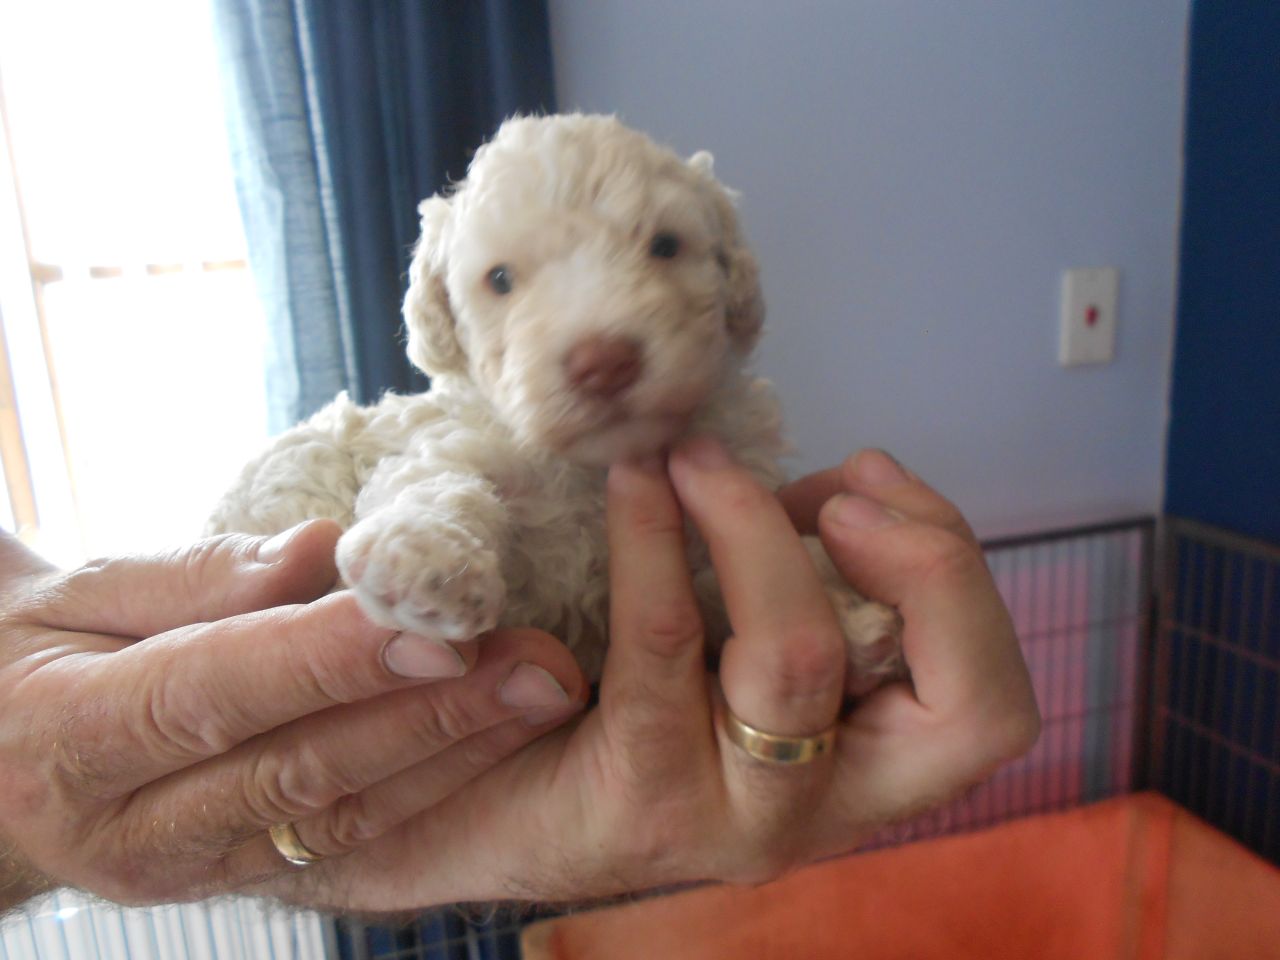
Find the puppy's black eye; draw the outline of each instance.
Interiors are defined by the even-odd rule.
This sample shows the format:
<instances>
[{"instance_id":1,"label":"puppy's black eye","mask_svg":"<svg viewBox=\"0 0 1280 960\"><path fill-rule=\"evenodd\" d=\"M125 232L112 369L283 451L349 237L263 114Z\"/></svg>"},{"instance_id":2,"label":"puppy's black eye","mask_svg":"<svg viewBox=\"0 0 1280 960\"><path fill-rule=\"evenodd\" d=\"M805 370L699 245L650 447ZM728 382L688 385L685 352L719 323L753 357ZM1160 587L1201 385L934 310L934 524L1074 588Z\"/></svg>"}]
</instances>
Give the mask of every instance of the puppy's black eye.
<instances>
[{"instance_id":1,"label":"puppy's black eye","mask_svg":"<svg viewBox=\"0 0 1280 960\"><path fill-rule=\"evenodd\" d=\"M491 269L486 276L487 283L494 292L500 295L505 295L511 292L513 284L512 276L509 268L504 265L498 265Z\"/></svg>"},{"instance_id":2,"label":"puppy's black eye","mask_svg":"<svg viewBox=\"0 0 1280 960\"><path fill-rule=\"evenodd\" d=\"M660 232L651 240L650 253L653 257L664 259L674 259L680 251L680 240L676 234L668 232Z\"/></svg>"}]
</instances>

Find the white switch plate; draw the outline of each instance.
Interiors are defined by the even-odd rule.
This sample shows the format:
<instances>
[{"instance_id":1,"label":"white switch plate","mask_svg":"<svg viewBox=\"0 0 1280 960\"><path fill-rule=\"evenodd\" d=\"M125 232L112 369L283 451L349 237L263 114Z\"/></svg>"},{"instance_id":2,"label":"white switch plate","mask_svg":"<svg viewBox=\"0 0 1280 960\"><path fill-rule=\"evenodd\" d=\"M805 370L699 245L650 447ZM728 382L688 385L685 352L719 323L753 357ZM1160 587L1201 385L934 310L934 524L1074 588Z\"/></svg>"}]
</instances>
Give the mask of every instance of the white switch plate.
<instances>
[{"instance_id":1,"label":"white switch plate","mask_svg":"<svg viewBox=\"0 0 1280 960\"><path fill-rule=\"evenodd\" d=\"M1059 363L1064 366L1110 363L1114 358L1117 315L1118 270L1110 267L1070 269L1064 272L1061 305Z\"/></svg>"}]
</instances>

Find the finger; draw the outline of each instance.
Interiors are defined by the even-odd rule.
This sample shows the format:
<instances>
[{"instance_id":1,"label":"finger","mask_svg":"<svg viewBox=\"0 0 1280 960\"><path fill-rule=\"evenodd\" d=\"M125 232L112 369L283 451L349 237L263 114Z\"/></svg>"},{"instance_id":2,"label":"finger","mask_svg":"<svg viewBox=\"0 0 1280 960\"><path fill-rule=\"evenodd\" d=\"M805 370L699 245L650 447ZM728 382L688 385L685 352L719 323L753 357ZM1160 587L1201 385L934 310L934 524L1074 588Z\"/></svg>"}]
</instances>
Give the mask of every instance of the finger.
<instances>
[{"instance_id":1,"label":"finger","mask_svg":"<svg viewBox=\"0 0 1280 960\"><path fill-rule=\"evenodd\" d=\"M797 531L803 535L816 535L818 531L818 516L823 505L830 499L844 491L841 467L835 467L810 474L789 483L779 489L776 495Z\"/></svg>"},{"instance_id":2,"label":"finger","mask_svg":"<svg viewBox=\"0 0 1280 960\"><path fill-rule=\"evenodd\" d=\"M67 713L57 736L76 747L76 771L82 789L101 796L117 795L198 761L221 754L253 736L317 711L425 682L463 675L468 665L454 648L406 633L398 633L369 623L351 594L343 592L304 606L286 607L170 632L98 659L94 669L76 677L75 696L64 701L93 707ZM52 680L79 667L74 657L51 664L42 679ZM103 712L115 718L109 729L103 729Z\"/></svg>"},{"instance_id":3,"label":"finger","mask_svg":"<svg viewBox=\"0 0 1280 960\"><path fill-rule=\"evenodd\" d=\"M898 608L904 618L904 651L919 702L927 708L947 713L990 699L996 690L1023 702L1030 700L1030 684L1008 613L990 575L980 549L966 537L950 529L914 521L892 509L856 494L844 494L829 502L821 511L820 526L822 541L838 570L854 587L874 599Z\"/></svg>"},{"instance_id":4,"label":"finger","mask_svg":"<svg viewBox=\"0 0 1280 960\"><path fill-rule=\"evenodd\" d=\"M633 775L661 779L672 763L685 764L700 745L710 748L710 716L706 693L704 636L686 557L683 516L661 459L640 464L616 464L610 471L607 488L607 509L611 594L611 632L601 689L601 712L612 746ZM671 750L672 743L681 743L684 753Z\"/></svg>"},{"instance_id":5,"label":"finger","mask_svg":"<svg viewBox=\"0 0 1280 960\"><path fill-rule=\"evenodd\" d=\"M334 548L341 529L330 520L308 521L272 538L233 534L205 539L191 546L153 555L98 560L50 582L26 602L19 614L49 628L142 638L190 624L217 620L284 604L309 602L326 593L335 582Z\"/></svg>"},{"instance_id":6,"label":"finger","mask_svg":"<svg viewBox=\"0 0 1280 960\"><path fill-rule=\"evenodd\" d=\"M673 455L671 472L678 495L709 545L734 632L721 657L720 677L730 709L744 721L766 732L785 735L810 735L826 729L836 717L841 701L845 659L843 639L831 606L805 548L777 500L742 467L731 462L723 446L707 437L683 444Z\"/></svg>"},{"instance_id":7,"label":"finger","mask_svg":"<svg viewBox=\"0 0 1280 960\"><path fill-rule=\"evenodd\" d=\"M329 849L344 854L360 850L419 815L431 816L431 810L455 795L472 781L574 715L570 714L534 725L523 719L505 721L446 749L430 759L401 772L359 794L345 796L327 810L295 824L295 831L306 847L316 853ZM241 887L280 872L283 858L264 831L233 852L226 865L230 886Z\"/></svg>"},{"instance_id":8,"label":"finger","mask_svg":"<svg viewBox=\"0 0 1280 960\"><path fill-rule=\"evenodd\" d=\"M970 526L957 508L882 450L867 448L846 459L840 467L844 491L869 497L915 521L941 527L976 547L977 540Z\"/></svg>"},{"instance_id":9,"label":"finger","mask_svg":"<svg viewBox=\"0 0 1280 960\"><path fill-rule=\"evenodd\" d=\"M991 775L997 767L1026 753L1036 743L1040 720L1033 698L1003 692L994 677L984 699L945 713L923 708L908 684L893 683L879 689L843 722L837 734L835 776L821 806L809 820L811 839L806 860L844 853L889 822L899 822L938 806Z\"/></svg>"},{"instance_id":10,"label":"finger","mask_svg":"<svg viewBox=\"0 0 1280 960\"><path fill-rule=\"evenodd\" d=\"M865 449L847 458L841 466L809 475L781 488L777 493L797 529L803 534L817 534L819 513L827 501L843 492L859 493L872 498L915 520L940 526L971 542L977 543L972 530L957 508L882 450Z\"/></svg>"},{"instance_id":11,"label":"finger","mask_svg":"<svg viewBox=\"0 0 1280 960\"><path fill-rule=\"evenodd\" d=\"M210 855L219 855L250 840L260 841L271 824L291 822L308 849L325 856L339 855L374 838L447 795L472 776L578 710L585 699L585 682L570 652L551 636L532 630L510 630L485 637L476 668L466 676L330 710L292 723L209 761L180 772L140 790L129 805L132 836L145 835L156 825L157 855L181 851L163 849L168 837L182 850L202 844ZM252 875L255 858L250 851L232 869ZM266 863L282 869L280 857L272 851Z\"/></svg>"}]
</instances>

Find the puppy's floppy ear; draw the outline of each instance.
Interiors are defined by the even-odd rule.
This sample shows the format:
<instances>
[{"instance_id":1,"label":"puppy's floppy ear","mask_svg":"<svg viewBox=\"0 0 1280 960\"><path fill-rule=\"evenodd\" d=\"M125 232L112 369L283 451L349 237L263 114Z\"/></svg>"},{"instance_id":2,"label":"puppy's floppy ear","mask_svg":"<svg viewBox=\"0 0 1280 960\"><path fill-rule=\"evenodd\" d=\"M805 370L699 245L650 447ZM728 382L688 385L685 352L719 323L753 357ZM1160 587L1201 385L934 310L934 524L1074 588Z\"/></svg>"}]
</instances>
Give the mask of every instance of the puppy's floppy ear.
<instances>
[{"instance_id":1,"label":"puppy's floppy ear","mask_svg":"<svg viewBox=\"0 0 1280 960\"><path fill-rule=\"evenodd\" d=\"M764 316L764 303L760 285L757 261L744 242L734 203L735 195L713 177L713 155L701 150L689 159L688 166L698 174L711 200L720 229L720 240L716 255L726 279L726 325L735 343L745 352L753 348L761 332Z\"/></svg>"},{"instance_id":2,"label":"puppy's floppy ear","mask_svg":"<svg viewBox=\"0 0 1280 960\"><path fill-rule=\"evenodd\" d=\"M408 356L412 363L429 375L466 370L467 359L456 335L455 321L445 284L446 248L452 226L452 209L450 199L437 195L422 202L419 207L422 232L411 262L409 287L402 307L408 331Z\"/></svg>"}]
</instances>

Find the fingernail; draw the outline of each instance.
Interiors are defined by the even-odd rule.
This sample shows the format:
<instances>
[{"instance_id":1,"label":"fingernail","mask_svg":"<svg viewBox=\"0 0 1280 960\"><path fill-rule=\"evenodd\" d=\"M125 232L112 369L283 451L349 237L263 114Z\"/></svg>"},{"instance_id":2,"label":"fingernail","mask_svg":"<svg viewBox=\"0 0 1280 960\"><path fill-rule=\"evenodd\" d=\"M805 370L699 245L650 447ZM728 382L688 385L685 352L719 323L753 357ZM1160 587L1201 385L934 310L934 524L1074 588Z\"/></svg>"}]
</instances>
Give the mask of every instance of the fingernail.
<instances>
[{"instance_id":1,"label":"fingernail","mask_svg":"<svg viewBox=\"0 0 1280 960\"><path fill-rule=\"evenodd\" d=\"M873 448L862 451L855 464L857 473L860 478L873 485L899 483L909 479L908 473L894 458L882 450Z\"/></svg>"},{"instance_id":2,"label":"fingernail","mask_svg":"<svg viewBox=\"0 0 1280 960\"><path fill-rule=\"evenodd\" d=\"M499 701L509 708L521 710L545 710L549 708L563 708L569 704L568 694L552 675L542 667L529 663L519 663L499 687L498 693Z\"/></svg>"},{"instance_id":3,"label":"fingernail","mask_svg":"<svg viewBox=\"0 0 1280 960\"><path fill-rule=\"evenodd\" d=\"M388 669L399 676L415 679L441 679L461 676L466 673L467 665L461 656L449 645L408 633L401 633L392 639L384 649L383 660Z\"/></svg>"},{"instance_id":4,"label":"fingernail","mask_svg":"<svg viewBox=\"0 0 1280 960\"><path fill-rule=\"evenodd\" d=\"M264 564L273 564L283 557L287 549L287 545L308 521L304 521L280 533L261 543L256 554L257 561Z\"/></svg>"},{"instance_id":5,"label":"fingernail","mask_svg":"<svg viewBox=\"0 0 1280 960\"><path fill-rule=\"evenodd\" d=\"M726 448L717 438L704 435L690 439L681 446L681 453L686 459L697 467L707 470L715 470L722 469L731 465L732 461Z\"/></svg>"},{"instance_id":6,"label":"fingernail","mask_svg":"<svg viewBox=\"0 0 1280 960\"><path fill-rule=\"evenodd\" d=\"M841 525L854 529L867 530L880 528L898 522L902 519L901 515L868 499L852 495L844 494L837 496L830 508L832 520Z\"/></svg>"}]
</instances>

